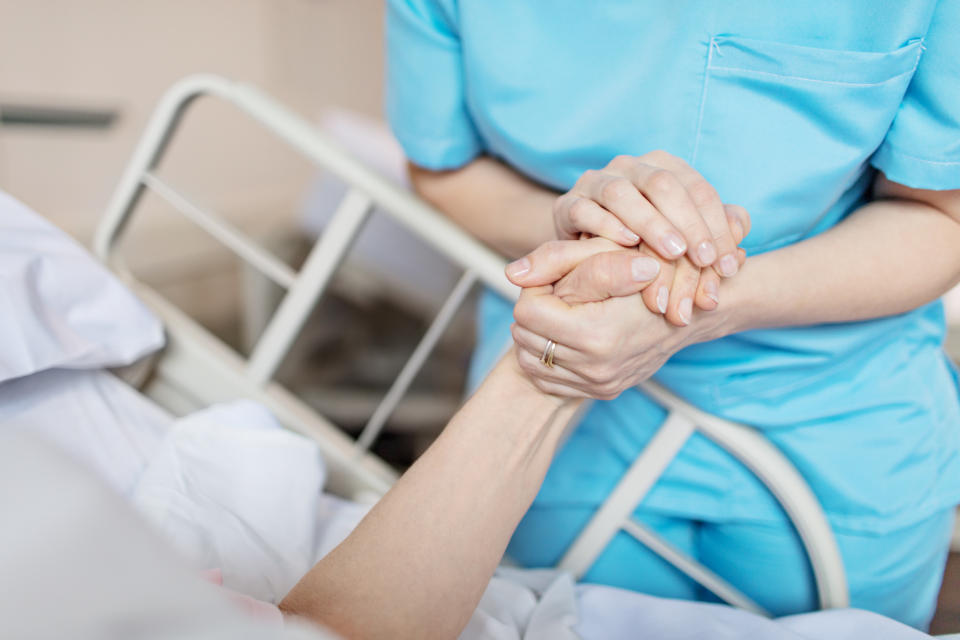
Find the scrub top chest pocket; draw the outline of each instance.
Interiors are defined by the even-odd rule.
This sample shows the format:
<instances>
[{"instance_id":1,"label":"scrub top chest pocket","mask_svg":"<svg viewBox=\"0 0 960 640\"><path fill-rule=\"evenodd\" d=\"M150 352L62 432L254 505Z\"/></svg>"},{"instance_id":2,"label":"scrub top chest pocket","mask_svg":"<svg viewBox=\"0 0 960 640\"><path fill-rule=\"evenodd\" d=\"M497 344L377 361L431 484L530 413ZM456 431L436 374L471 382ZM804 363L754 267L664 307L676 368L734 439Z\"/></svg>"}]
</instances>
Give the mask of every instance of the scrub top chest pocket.
<instances>
[{"instance_id":1,"label":"scrub top chest pocket","mask_svg":"<svg viewBox=\"0 0 960 640\"><path fill-rule=\"evenodd\" d=\"M748 249L767 250L785 245L835 224L837 202L858 184L871 154L879 147L895 116L923 51L918 39L890 52L866 52L824 49L718 35L710 40L692 163L717 188L724 201L744 205L752 214L753 228L746 244Z\"/></svg>"}]
</instances>

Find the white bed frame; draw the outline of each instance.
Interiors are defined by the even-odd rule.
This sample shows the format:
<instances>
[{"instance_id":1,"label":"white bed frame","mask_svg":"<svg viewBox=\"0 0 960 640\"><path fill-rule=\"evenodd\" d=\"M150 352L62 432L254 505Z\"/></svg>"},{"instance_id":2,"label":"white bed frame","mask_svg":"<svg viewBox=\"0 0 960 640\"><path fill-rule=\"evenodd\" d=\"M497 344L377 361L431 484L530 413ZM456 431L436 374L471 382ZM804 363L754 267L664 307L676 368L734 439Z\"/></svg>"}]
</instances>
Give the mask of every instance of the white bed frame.
<instances>
[{"instance_id":1,"label":"white bed frame","mask_svg":"<svg viewBox=\"0 0 960 640\"><path fill-rule=\"evenodd\" d=\"M188 77L171 87L159 103L111 200L95 239L95 252L162 318L169 338L143 393L178 415L220 401L242 397L255 399L268 406L286 427L316 439L330 467L330 490L352 499L375 499L389 488L397 474L368 450L472 287L478 282L513 300L519 292L503 275L504 260L410 193L367 168L327 139L310 123L251 86L208 74ZM369 215L376 204L465 271L356 442L271 379ZM342 179L350 188L298 274L220 217L168 185L154 172L186 108L199 96L211 96L233 105L326 171ZM700 411L657 384L648 381L640 388L669 411L668 418L558 564L581 578L618 531L625 531L730 604L763 614L767 612L727 582L675 548L631 516L636 507L690 437L698 431L742 461L775 495L796 527L810 560L822 609L849 606L845 572L833 534L818 501L792 464L758 431ZM145 189L154 192L268 278L288 291L248 358L239 355L132 275L119 257L118 241Z\"/></svg>"}]
</instances>

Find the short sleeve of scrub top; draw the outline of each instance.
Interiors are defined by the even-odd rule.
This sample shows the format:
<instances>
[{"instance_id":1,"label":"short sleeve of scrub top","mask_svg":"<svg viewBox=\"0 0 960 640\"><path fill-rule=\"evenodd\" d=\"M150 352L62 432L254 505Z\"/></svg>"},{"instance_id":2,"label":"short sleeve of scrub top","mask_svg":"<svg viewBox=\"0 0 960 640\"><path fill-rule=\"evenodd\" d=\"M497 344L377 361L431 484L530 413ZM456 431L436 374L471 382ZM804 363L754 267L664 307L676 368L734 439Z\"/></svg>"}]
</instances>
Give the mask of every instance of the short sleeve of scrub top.
<instances>
[{"instance_id":1,"label":"short sleeve of scrub top","mask_svg":"<svg viewBox=\"0 0 960 640\"><path fill-rule=\"evenodd\" d=\"M481 149L480 141L468 113L464 95L464 80L460 42L453 15L453 3L443 0L397 0L388 3L387 58L388 95L387 113L394 132L410 159L423 168L438 170L461 166L479 154Z\"/></svg>"},{"instance_id":2,"label":"short sleeve of scrub top","mask_svg":"<svg viewBox=\"0 0 960 640\"><path fill-rule=\"evenodd\" d=\"M924 51L896 117L883 142L871 160L872 165L883 171L889 180L914 188L943 190L960 188L960 1L941 1L937 5L930 28L924 40Z\"/></svg>"}]
</instances>

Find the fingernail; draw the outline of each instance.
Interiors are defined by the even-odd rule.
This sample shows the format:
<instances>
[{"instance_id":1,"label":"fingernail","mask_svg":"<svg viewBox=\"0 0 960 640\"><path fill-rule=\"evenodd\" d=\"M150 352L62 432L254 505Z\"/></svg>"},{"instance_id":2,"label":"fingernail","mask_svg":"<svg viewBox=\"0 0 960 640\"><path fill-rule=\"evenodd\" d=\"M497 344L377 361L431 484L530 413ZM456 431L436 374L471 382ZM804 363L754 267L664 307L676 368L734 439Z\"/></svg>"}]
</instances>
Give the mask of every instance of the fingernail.
<instances>
[{"instance_id":1,"label":"fingernail","mask_svg":"<svg viewBox=\"0 0 960 640\"><path fill-rule=\"evenodd\" d=\"M737 273L739 266L737 259L733 254L727 254L720 259L719 266L720 273L725 277L731 277Z\"/></svg>"},{"instance_id":2,"label":"fingernail","mask_svg":"<svg viewBox=\"0 0 960 640\"><path fill-rule=\"evenodd\" d=\"M705 284L704 288L704 292L707 297L716 303L719 303L718 290L718 286L717 282L711 280Z\"/></svg>"},{"instance_id":3,"label":"fingernail","mask_svg":"<svg viewBox=\"0 0 960 640\"><path fill-rule=\"evenodd\" d=\"M676 234L671 232L666 234L662 239L662 245L664 249L669 255L676 256L682 255L686 250L685 244L682 238Z\"/></svg>"},{"instance_id":4,"label":"fingernail","mask_svg":"<svg viewBox=\"0 0 960 640\"><path fill-rule=\"evenodd\" d=\"M666 313L667 309L667 305L669 300L669 289L665 286L661 286L658 292L656 301L658 309L662 313Z\"/></svg>"},{"instance_id":5,"label":"fingernail","mask_svg":"<svg viewBox=\"0 0 960 640\"><path fill-rule=\"evenodd\" d=\"M530 271L531 266L528 258L524 257L508 264L506 268L506 272L509 278L513 279L520 278Z\"/></svg>"},{"instance_id":6,"label":"fingernail","mask_svg":"<svg viewBox=\"0 0 960 640\"><path fill-rule=\"evenodd\" d=\"M677 309L681 322L685 325L689 324L691 319L692 309L693 302L691 298L683 298L679 304Z\"/></svg>"},{"instance_id":7,"label":"fingernail","mask_svg":"<svg viewBox=\"0 0 960 640\"><path fill-rule=\"evenodd\" d=\"M697 255L703 266L712 265L716 258L716 247L711 243L704 241L699 244L697 248Z\"/></svg>"},{"instance_id":8,"label":"fingernail","mask_svg":"<svg viewBox=\"0 0 960 640\"><path fill-rule=\"evenodd\" d=\"M620 233L622 238L630 244L635 244L640 241L640 237L635 233L626 227L622 227Z\"/></svg>"},{"instance_id":9,"label":"fingernail","mask_svg":"<svg viewBox=\"0 0 960 640\"><path fill-rule=\"evenodd\" d=\"M656 277L659 272L660 268L658 261L648 257L640 257L632 260L631 265L631 274L634 281L639 282L644 282L652 280Z\"/></svg>"}]
</instances>

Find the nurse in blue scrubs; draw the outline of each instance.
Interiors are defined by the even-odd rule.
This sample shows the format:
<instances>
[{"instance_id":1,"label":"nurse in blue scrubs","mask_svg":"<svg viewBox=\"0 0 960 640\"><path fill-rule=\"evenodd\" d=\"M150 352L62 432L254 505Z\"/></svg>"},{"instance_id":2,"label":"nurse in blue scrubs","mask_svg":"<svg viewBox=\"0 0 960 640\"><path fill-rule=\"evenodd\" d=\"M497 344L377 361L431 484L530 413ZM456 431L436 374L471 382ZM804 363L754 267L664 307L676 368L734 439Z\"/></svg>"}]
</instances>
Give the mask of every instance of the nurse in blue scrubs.
<instances>
[{"instance_id":1,"label":"nurse in blue scrubs","mask_svg":"<svg viewBox=\"0 0 960 640\"><path fill-rule=\"evenodd\" d=\"M561 451L508 551L527 566L549 566L559 558L663 420L663 412L632 386L649 375L698 407L762 430L796 465L820 499L836 533L850 583L852 603L923 629L932 617L960 492L960 415L956 379L942 348L945 318L937 298L960 278L960 2L954 0L812 0L801 3L680 1L389 0L388 5L388 109L390 121L412 164L416 191L502 254L518 259L544 243L594 233L659 261L659 280L639 297L612 298L598 305L567 305L543 288L527 288L516 311L521 363L538 384L559 394L617 398L596 403ZM704 438L692 438L635 515L778 615L808 610L817 605L812 579L795 532L765 488L735 460ZM584 579L671 597L705 600L707 593L624 534L614 540ZM474 382L489 369L511 336L511 305L489 293L482 300L479 342L473 364ZM745 206L753 225L743 245L750 256L740 269L719 202ZM512 266L513 279L520 285L537 285L545 275L529 257ZM548 338L557 342L553 369L537 362ZM550 255L571 251L561 242Z\"/></svg>"}]
</instances>

